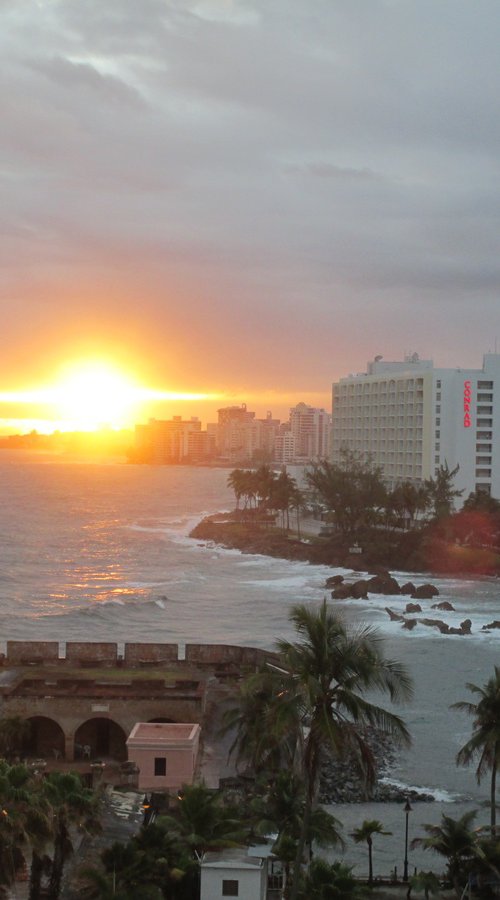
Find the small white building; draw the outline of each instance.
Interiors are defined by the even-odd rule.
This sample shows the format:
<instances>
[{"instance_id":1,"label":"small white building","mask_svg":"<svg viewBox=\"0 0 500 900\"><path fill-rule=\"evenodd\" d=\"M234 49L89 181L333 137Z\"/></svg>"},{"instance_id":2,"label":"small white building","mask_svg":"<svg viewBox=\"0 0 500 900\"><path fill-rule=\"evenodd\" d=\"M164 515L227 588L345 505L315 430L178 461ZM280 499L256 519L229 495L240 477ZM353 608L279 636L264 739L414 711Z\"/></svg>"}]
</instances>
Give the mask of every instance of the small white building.
<instances>
[{"instance_id":1,"label":"small white building","mask_svg":"<svg viewBox=\"0 0 500 900\"><path fill-rule=\"evenodd\" d=\"M268 845L257 847L206 852L200 865L201 877L200 900L221 900L226 897L236 897L240 900L278 900L282 897L283 875L281 863L273 858Z\"/></svg>"},{"instance_id":2,"label":"small white building","mask_svg":"<svg viewBox=\"0 0 500 900\"><path fill-rule=\"evenodd\" d=\"M129 760L135 763L139 770L138 785L140 791L153 791L176 790L183 784L190 784L193 780L197 759L201 729L199 724L187 723L136 723L126 742Z\"/></svg>"}]
</instances>

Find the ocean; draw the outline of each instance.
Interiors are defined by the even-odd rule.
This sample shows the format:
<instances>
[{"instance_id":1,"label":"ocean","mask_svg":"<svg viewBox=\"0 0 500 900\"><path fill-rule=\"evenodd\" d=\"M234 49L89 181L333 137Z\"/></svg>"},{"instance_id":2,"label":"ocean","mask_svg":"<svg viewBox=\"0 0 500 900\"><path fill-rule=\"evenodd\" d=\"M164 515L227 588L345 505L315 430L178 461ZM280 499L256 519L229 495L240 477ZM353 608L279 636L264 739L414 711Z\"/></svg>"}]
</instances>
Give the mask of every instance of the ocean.
<instances>
[{"instance_id":1,"label":"ocean","mask_svg":"<svg viewBox=\"0 0 500 900\"><path fill-rule=\"evenodd\" d=\"M272 648L276 637L293 637L288 615L291 604L322 602L326 576L346 571L246 554L190 539L189 531L203 515L234 507L233 495L227 486L228 469L185 467L153 467L79 461L18 451L1 451L0 462L1 517L0 522L0 651L5 649L5 640L82 640L147 641L225 643ZM466 618L473 620L471 636L443 636L436 630L419 626L409 633L388 618L385 607L403 611L407 597L378 597L334 604L350 622L374 625L385 638L385 654L405 662L415 680L415 697L401 712L414 738L412 748L400 754L390 773L391 780L432 792L437 802L417 805L410 815L410 839L418 834L418 824L438 821L442 812L453 816L488 799L488 781L477 786L473 770L455 767L455 753L470 735L470 720L449 707L455 701L471 698L465 683L483 684L500 661L500 631L482 632L482 626L500 616L500 583L495 579L431 578L440 590L439 600L448 599L457 610L452 613L430 612L431 601L422 603L425 615L441 618L454 625ZM349 831L367 818L379 818L393 836L374 838L375 873L387 875L395 866L402 872L404 814L397 804L360 804L331 808ZM367 871L366 849L350 844L344 857L360 871ZM443 866L432 854L412 851L409 865L438 870ZM410 576L417 585L429 580L429 576ZM488 821L486 808L478 815L478 823ZM397 580L411 580L407 574L395 572Z\"/></svg>"}]
</instances>

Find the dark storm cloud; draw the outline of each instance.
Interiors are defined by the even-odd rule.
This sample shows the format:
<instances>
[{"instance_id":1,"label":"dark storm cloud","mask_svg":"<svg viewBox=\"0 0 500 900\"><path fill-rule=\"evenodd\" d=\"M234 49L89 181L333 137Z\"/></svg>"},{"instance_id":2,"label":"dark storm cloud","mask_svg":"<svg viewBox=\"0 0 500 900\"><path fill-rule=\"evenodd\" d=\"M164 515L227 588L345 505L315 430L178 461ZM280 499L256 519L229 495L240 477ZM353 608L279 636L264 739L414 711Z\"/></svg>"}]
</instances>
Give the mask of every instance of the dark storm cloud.
<instances>
[{"instance_id":1,"label":"dark storm cloud","mask_svg":"<svg viewBox=\"0 0 500 900\"><path fill-rule=\"evenodd\" d=\"M256 378L281 365L285 385L291 347L308 335L293 363L306 379L312 367L323 384L345 369L359 368L372 353L372 343L387 357L414 341L424 356L450 308L461 313L448 319L448 334L435 362L478 364L488 336L500 323L493 301L500 289L499 80L497 45L500 11L496 0L412 0L273 0L142 0L38 0L17 0L0 5L2 68L0 164L2 172L0 219L4 319L12 346L20 339L19 297L27 320L42 296L48 297L47 322L56 323L65 289L112 283L129 319L140 304L138 341L148 318L175 325L186 336L192 327L218 344L220 368L212 377L221 379L225 345L243 325L249 364L257 351L265 355ZM263 342L264 329L282 332ZM427 310L415 320L415 308Z\"/></svg>"}]
</instances>

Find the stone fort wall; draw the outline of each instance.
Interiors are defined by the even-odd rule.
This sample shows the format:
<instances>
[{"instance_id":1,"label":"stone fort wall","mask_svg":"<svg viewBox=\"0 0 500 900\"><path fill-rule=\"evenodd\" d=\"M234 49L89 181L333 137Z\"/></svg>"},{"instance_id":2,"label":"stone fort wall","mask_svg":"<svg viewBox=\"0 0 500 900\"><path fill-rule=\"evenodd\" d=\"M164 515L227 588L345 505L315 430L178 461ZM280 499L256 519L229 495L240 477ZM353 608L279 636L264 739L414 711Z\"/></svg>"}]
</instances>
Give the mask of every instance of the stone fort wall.
<instances>
[{"instance_id":1,"label":"stone fort wall","mask_svg":"<svg viewBox=\"0 0 500 900\"><path fill-rule=\"evenodd\" d=\"M6 654L0 654L0 665L9 666L45 665L49 666L88 667L125 667L160 666L184 661L179 654L178 644L158 643L125 643L123 653L119 652L117 643L109 642L67 642L63 644L56 641L6 641ZM229 664L245 666L257 666L274 656L271 652L257 648L215 644L187 644L185 648L185 660L189 664L197 666L224 666Z\"/></svg>"}]
</instances>

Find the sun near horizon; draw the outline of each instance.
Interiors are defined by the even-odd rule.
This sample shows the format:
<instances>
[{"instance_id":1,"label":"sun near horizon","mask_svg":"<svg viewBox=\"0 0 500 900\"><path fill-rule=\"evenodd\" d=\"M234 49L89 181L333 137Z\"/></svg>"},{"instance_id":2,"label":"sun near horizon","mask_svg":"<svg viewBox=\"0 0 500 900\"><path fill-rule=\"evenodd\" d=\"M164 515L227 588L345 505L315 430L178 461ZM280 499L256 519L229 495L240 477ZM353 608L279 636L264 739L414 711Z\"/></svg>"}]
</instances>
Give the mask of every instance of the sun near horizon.
<instances>
[{"instance_id":1,"label":"sun near horizon","mask_svg":"<svg viewBox=\"0 0 500 900\"><path fill-rule=\"evenodd\" d=\"M112 362L85 360L65 365L54 382L30 388L0 392L0 406L9 407L16 415L0 418L0 431L11 431L16 427L48 433L55 431L67 431L90 432L105 428L118 429L131 428L148 414L148 407L156 402L203 401L210 395L202 393L191 393L156 389L143 385L138 378Z\"/></svg>"}]
</instances>

